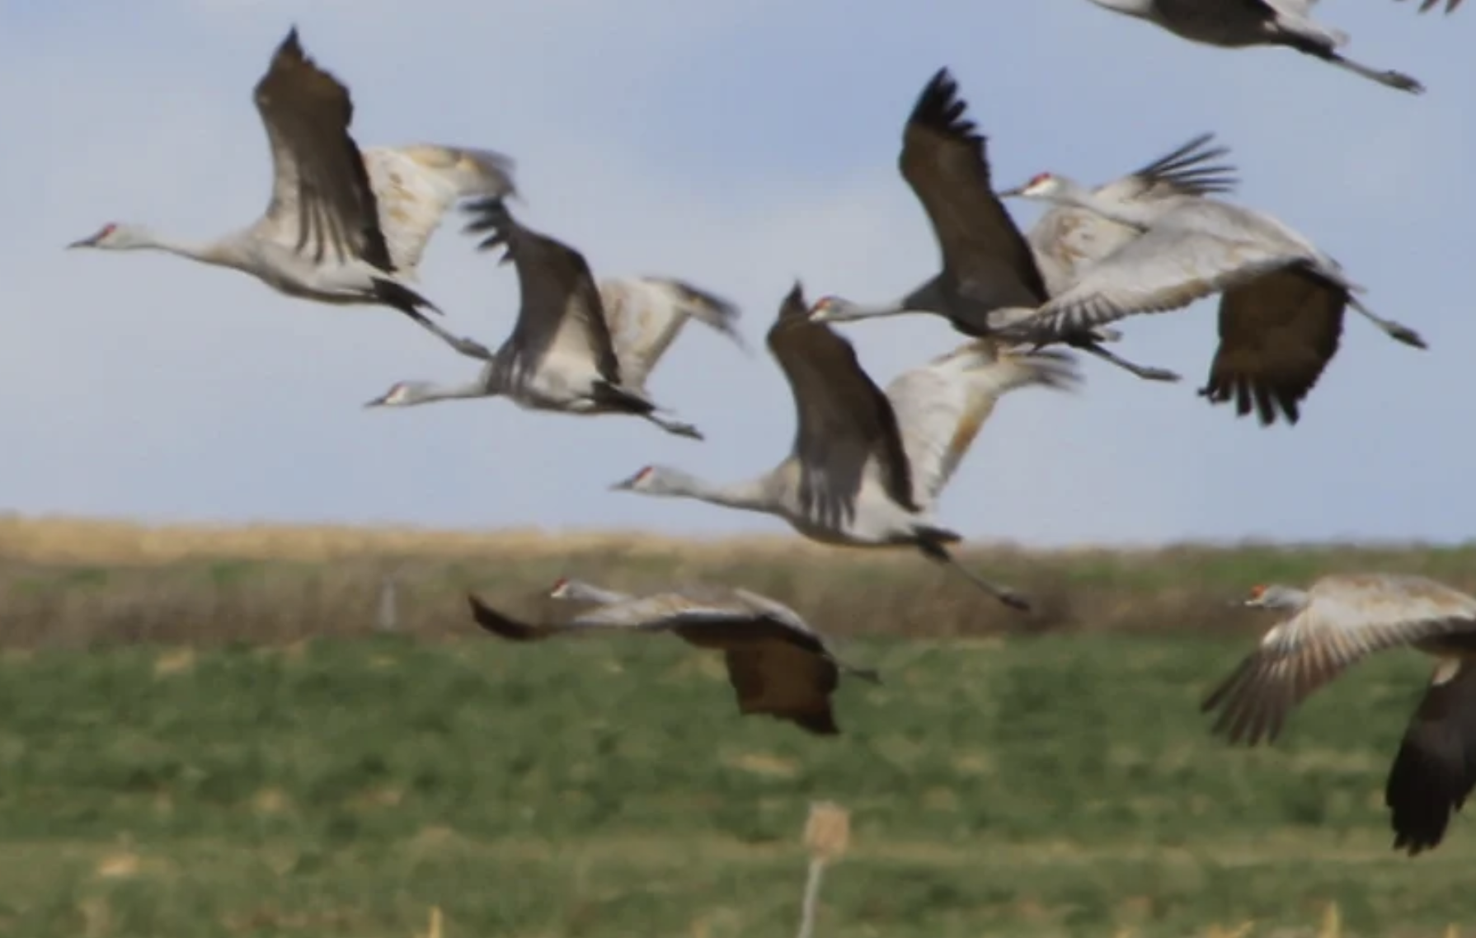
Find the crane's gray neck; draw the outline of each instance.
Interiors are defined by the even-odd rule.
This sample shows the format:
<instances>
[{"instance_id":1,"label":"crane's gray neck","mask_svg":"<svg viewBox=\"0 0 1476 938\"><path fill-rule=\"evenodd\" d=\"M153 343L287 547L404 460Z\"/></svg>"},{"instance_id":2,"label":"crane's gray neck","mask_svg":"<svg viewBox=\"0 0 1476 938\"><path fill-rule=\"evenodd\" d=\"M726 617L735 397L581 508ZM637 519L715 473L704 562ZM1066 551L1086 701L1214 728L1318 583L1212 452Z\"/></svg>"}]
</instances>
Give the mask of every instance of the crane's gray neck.
<instances>
[{"instance_id":1,"label":"crane's gray neck","mask_svg":"<svg viewBox=\"0 0 1476 938\"><path fill-rule=\"evenodd\" d=\"M208 264L239 269L250 269L252 260L244 233L233 234L209 241L191 241L160 234L146 227L133 227L130 232L130 242L122 249L151 250L172 254Z\"/></svg>"},{"instance_id":2,"label":"crane's gray neck","mask_svg":"<svg viewBox=\"0 0 1476 938\"><path fill-rule=\"evenodd\" d=\"M1153 19L1155 8L1155 0L1090 0L1100 7L1119 13L1146 19Z\"/></svg>"},{"instance_id":3,"label":"crane's gray neck","mask_svg":"<svg viewBox=\"0 0 1476 938\"><path fill-rule=\"evenodd\" d=\"M660 486L645 490L649 494L698 500L730 508L773 514L777 509L767 475L730 483L713 483L680 470L666 469L662 474Z\"/></svg>"},{"instance_id":4,"label":"crane's gray neck","mask_svg":"<svg viewBox=\"0 0 1476 938\"><path fill-rule=\"evenodd\" d=\"M557 598L574 601L581 601L598 603L607 605L625 602L633 598L628 594L604 588L580 580L566 579Z\"/></svg>"},{"instance_id":5,"label":"crane's gray neck","mask_svg":"<svg viewBox=\"0 0 1476 938\"><path fill-rule=\"evenodd\" d=\"M501 393L500 389L490 386L484 377L480 376L476 379L454 384L440 384L423 381L402 383L406 389L404 396L398 403L400 407L449 400L496 396Z\"/></svg>"},{"instance_id":6,"label":"crane's gray neck","mask_svg":"<svg viewBox=\"0 0 1476 938\"><path fill-rule=\"evenodd\" d=\"M923 313L944 313L946 305L936 276L904 296L893 300L878 302L857 302L843 297L837 305L838 309L827 317L827 321L849 321L861 319Z\"/></svg>"}]
</instances>

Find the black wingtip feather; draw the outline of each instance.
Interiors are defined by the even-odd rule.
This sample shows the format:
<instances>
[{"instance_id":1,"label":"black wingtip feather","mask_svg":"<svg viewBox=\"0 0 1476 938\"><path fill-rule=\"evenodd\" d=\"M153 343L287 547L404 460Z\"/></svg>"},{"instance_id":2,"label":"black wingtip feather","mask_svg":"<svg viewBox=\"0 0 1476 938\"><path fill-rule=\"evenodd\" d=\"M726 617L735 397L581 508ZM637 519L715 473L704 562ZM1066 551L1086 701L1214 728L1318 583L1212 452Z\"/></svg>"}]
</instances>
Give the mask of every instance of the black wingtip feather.
<instances>
[{"instance_id":1,"label":"black wingtip feather","mask_svg":"<svg viewBox=\"0 0 1476 938\"><path fill-rule=\"evenodd\" d=\"M925 127L942 133L982 145L983 139L973 121L964 117L968 103L958 96L958 84L948 68L944 67L933 76L920 94L908 119L908 125Z\"/></svg>"}]
</instances>

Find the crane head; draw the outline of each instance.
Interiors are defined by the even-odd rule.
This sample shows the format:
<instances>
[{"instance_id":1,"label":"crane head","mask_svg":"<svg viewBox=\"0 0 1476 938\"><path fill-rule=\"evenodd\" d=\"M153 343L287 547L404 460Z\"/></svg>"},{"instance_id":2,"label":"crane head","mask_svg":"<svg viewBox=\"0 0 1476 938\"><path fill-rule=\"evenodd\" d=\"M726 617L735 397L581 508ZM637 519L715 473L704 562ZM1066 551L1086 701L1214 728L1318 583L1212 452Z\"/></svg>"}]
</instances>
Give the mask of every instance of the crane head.
<instances>
[{"instance_id":1,"label":"crane head","mask_svg":"<svg viewBox=\"0 0 1476 938\"><path fill-rule=\"evenodd\" d=\"M131 230L113 222L109 222L101 227L97 232L90 236L67 244L67 249L86 248L111 248L116 249L134 246L134 239L130 238Z\"/></svg>"},{"instance_id":2,"label":"crane head","mask_svg":"<svg viewBox=\"0 0 1476 938\"><path fill-rule=\"evenodd\" d=\"M1023 185L1001 191L996 194L1000 198L1019 197L1033 199L1049 199L1059 193L1063 187L1060 178L1049 172L1042 172L1035 175Z\"/></svg>"},{"instance_id":3,"label":"crane head","mask_svg":"<svg viewBox=\"0 0 1476 938\"><path fill-rule=\"evenodd\" d=\"M560 599L566 598L568 593L569 581L567 577L559 577L551 586L548 594L549 598Z\"/></svg>"},{"instance_id":4,"label":"crane head","mask_svg":"<svg viewBox=\"0 0 1476 938\"><path fill-rule=\"evenodd\" d=\"M1304 591L1286 586L1271 584L1258 584L1253 586L1243 604L1249 607L1275 609L1298 609L1306 605L1308 598Z\"/></svg>"},{"instance_id":5,"label":"crane head","mask_svg":"<svg viewBox=\"0 0 1476 938\"><path fill-rule=\"evenodd\" d=\"M383 394L365 403L363 407L406 406L419 402L416 395L417 386L412 382L398 382L393 385Z\"/></svg>"},{"instance_id":6,"label":"crane head","mask_svg":"<svg viewBox=\"0 0 1476 938\"><path fill-rule=\"evenodd\" d=\"M647 465L628 478L614 484L610 487L612 491L643 491L650 485L655 476L655 466Z\"/></svg>"}]
</instances>

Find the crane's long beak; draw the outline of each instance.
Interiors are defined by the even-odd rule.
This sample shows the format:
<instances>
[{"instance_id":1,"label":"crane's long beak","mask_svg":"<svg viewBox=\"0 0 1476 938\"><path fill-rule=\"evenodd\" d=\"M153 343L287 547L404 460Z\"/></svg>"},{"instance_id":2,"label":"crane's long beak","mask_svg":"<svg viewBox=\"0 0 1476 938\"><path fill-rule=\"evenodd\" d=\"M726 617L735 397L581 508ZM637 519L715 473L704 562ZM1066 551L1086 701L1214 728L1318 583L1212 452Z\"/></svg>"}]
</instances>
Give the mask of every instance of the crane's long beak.
<instances>
[{"instance_id":1,"label":"crane's long beak","mask_svg":"<svg viewBox=\"0 0 1476 938\"><path fill-rule=\"evenodd\" d=\"M1025 186L1017 186L1010 188L997 191L995 194L997 198L1002 199L1023 196Z\"/></svg>"},{"instance_id":2,"label":"crane's long beak","mask_svg":"<svg viewBox=\"0 0 1476 938\"><path fill-rule=\"evenodd\" d=\"M98 236L95 235L74 241L66 245L66 249L72 249L94 247L98 240Z\"/></svg>"},{"instance_id":3,"label":"crane's long beak","mask_svg":"<svg viewBox=\"0 0 1476 938\"><path fill-rule=\"evenodd\" d=\"M386 393L366 402L362 405L364 408L368 408L384 406L388 396Z\"/></svg>"}]
</instances>

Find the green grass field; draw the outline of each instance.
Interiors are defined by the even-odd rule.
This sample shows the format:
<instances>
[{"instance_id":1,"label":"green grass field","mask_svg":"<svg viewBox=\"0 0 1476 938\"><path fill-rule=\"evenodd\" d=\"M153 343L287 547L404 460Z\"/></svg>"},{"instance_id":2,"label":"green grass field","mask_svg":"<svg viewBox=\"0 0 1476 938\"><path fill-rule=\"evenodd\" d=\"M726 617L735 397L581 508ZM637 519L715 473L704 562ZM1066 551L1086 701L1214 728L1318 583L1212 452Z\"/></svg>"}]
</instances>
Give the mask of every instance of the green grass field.
<instances>
[{"instance_id":1,"label":"green grass field","mask_svg":"<svg viewBox=\"0 0 1476 938\"><path fill-rule=\"evenodd\" d=\"M1244 649L1245 637L1086 635L938 642L855 639L850 656L883 669L884 685L844 684L837 698L842 737L819 739L764 717L740 718L716 659L663 637L508 645L469 631L455 641L396 636L189 648L137 644L88 651L12 649L0 662L0 935L48 936L413 936L434 904L445 912L445 936L778 936L794 934L806 859L798 840L811 799L833 799L852 811L851 851L827 873L816 936L1117 935L1190 935L1255 920L1253 935L1311 934L1328 900L1339 903L1348 933L1437 936L1449 921L1476 923L1476 832L1458 818L1445 846L1414 860L1392 853L1381 793L1387 765L1427 671L1413 652L1370 662L1310 701L1275 748L1234 751L1209 736L1196 701Z\"/></svg>"}]
</instances>

